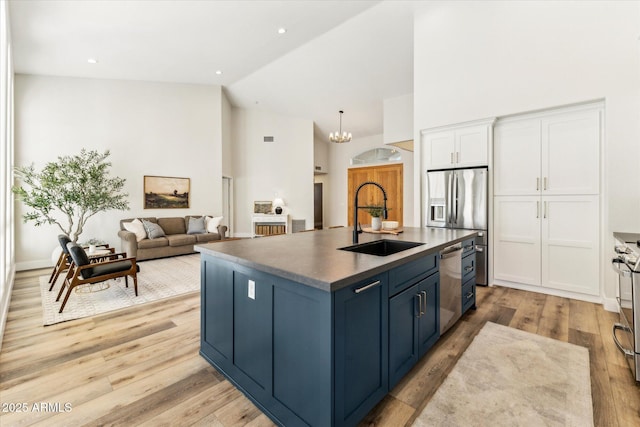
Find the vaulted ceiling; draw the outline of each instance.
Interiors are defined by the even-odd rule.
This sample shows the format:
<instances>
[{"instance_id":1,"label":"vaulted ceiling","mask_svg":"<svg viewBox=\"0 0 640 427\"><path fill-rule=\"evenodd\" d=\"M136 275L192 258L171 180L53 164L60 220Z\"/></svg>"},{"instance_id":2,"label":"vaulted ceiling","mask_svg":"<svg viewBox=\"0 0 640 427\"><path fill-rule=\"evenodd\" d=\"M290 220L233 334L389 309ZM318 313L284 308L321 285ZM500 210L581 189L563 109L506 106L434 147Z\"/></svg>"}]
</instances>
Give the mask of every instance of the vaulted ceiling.
<instances>
[{"instance_id":1,"label":"vaulted ceiling","mask_svg":"<svg viewBox=\"0 0 640 427\"><path fill-rule=\"evenodd\" d=\"M113 1L13 0L9 3L14 66L16 73L63 76L222 85L234 106L260 109L313 120L316 125L316 136L324 138L338 127L338 110L344 110L343 127L359 137L382 133L382 108L384 99L413 92L413 10L417 2L407 1L214 1L143 0ZM97 59L97 64L88 63L89 58ZM284 34L277 33L280 28L287 29Z\"/></svg>"}]
</instances>

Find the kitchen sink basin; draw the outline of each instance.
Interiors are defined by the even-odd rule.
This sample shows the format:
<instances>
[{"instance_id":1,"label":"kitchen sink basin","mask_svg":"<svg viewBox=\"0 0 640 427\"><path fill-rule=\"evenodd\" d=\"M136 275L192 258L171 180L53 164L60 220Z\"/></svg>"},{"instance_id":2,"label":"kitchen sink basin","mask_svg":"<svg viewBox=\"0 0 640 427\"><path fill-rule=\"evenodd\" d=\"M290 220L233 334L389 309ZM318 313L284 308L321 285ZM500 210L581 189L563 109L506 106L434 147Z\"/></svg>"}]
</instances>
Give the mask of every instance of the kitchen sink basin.
<instances>
[{"instance_id":1,"label":"kitchen sink basin","mask_svg":"<svg viewBox=\"0 0 640 427\"><path fill-rule=\"evenodd\" d=\"M379 256L387 256L393 254L425 244L426 243L394 240L382 239L341 248L338 249L342 250L361 253Z\"/></svg>"}]
</instances>

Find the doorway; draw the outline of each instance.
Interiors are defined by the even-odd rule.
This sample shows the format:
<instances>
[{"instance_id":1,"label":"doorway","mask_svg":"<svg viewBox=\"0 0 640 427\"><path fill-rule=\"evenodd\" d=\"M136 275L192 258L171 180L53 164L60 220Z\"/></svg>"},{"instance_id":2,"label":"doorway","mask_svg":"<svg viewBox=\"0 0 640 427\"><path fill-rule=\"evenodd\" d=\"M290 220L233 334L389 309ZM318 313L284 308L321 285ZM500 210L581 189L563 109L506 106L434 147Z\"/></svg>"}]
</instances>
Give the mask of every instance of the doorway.
<instances>
[{"instance_id":1,"label":"doorway","mask_svg":"<svg viewBox=\"0 0 640 427\"><path fill-rule=\"evenodd\" d=\"M233 183L231 177L222 176L222 212L223 218L222 223L228 227L228 237L233 237Z\"/></svg>"},{"instance_id":2,"label":"doorway","mask_svg":"<svg viewBox=\"0 0 640 427\"><path fill-rule=\"evenodd\" d=\"M314 229L319 230L323 229L323 183L314 183Z\"/></svg>"},{"instance_id":3,"label":"doorway","mask_svg":"<svg viewBox=\"0 0 640 427\"><path fill-rule=\"evenodd\" d=\"M377 182L385 189L387 196L388 219L398 221L400 227L402 227L403 221L403 163L397 163L388 165L352 168L348 169L348 225L353 227L353 222L354 208L353 204L356 190L363 183L369 181ZM362 188L358 196L360 206L382 205L383 201L383 196L381 191L373 186L367 186ZM361 224L371 224L371 216L362 208L358 213L358 219Z\"/></svg>"}]
</instances>

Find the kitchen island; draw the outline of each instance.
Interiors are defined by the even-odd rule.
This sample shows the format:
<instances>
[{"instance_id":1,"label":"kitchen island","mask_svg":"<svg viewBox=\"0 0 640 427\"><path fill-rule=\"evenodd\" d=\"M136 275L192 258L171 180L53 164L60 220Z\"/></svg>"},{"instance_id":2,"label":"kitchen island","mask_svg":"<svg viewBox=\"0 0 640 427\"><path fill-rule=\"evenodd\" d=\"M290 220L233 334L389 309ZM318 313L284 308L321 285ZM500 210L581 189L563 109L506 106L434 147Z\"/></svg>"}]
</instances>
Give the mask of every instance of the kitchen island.
<instances>
[{"instance_id":1,"label":"kitchen island","mask_svg":"<svg viewBox=\"0 0 640 427\"><path fill-rule=\"evenodd\" d=\"M201 254L201 354L241 390L275 422L281 425L355 426L388 392L440 337L438 251L449 245L463 241L472 255L475 232L464 230L407 228L397 236L384 235L389 240L419 242L425 244L386 256L367 255L338 249L352 245L352 229L340 228L320 231L200 245L195 247ZM360 234L360 243L381 239L382 235Z\"/></svg>"}]
</instances>

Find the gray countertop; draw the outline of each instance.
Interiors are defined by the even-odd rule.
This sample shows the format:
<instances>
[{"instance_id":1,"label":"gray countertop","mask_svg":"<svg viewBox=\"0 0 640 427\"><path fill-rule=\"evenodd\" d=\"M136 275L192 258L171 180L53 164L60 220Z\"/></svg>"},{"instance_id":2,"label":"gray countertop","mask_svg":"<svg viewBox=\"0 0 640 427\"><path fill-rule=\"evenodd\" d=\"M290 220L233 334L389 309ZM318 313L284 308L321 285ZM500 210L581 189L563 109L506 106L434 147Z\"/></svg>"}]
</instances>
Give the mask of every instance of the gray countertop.
<instances>
[{"instance_id":1,"label":"gray countertop","mask_svg":"<svg viewBox=\"0 0 640 427\"><path fill-rule=\"evenodd\" d=\"M400 240L426 243L420 246L387 256L378 256L338 250L338 248L352 245L352 228L341 228L249 239L244 239L196 245L195 250L202 253L310 286L327 291L335 291L371 276L442 249L446 246L474 236L478 233L470 230L456 230L436 228L404 228L404 232L398 235L361 233L359 239L360 243L382 239Z\"/></svg>"}]
</instances>

